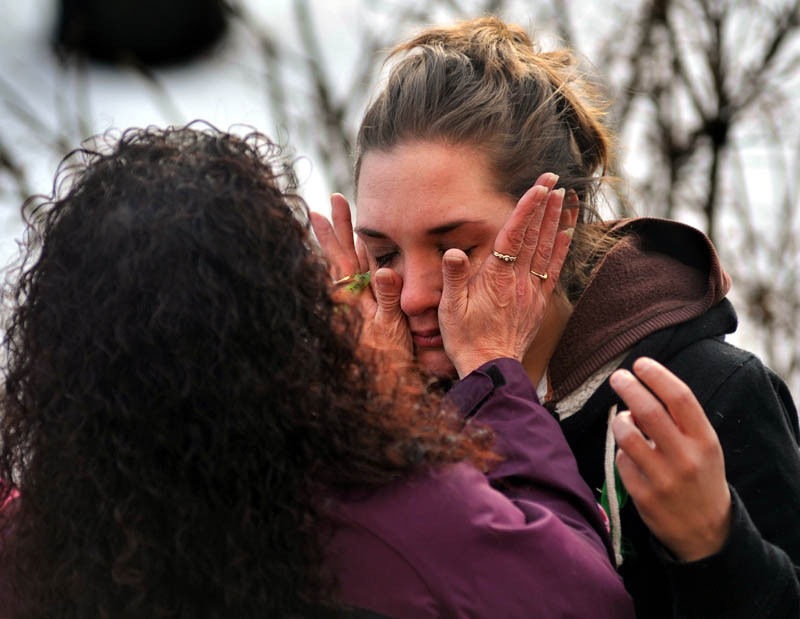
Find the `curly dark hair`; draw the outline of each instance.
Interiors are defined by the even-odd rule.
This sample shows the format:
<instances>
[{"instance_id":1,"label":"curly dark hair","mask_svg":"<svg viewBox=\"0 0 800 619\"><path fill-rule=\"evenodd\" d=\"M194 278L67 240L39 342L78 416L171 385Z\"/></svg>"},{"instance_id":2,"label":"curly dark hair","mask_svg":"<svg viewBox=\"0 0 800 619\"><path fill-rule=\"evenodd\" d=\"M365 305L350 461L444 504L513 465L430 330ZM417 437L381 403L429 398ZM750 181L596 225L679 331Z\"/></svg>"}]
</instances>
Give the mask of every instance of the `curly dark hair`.
<instances>
[{"instance_id":1,"label":"curly dark hair","mask_svg":"<svg viewBox=\"0 0 800 619\"><path fill-rule=\"evenodd\" d=\"M324 569L326 488L383 484L421 466L467 459L482 465L492 457L487 432L467 431L412 372L378 374L378 360L358 351L358 313L343 311L331 298L327 268L309 234L307 205L295 194L290 164L269 139L257 133L242 137L195 124L182 128L130 129L114 140L106 135L62 161L52 197L29 200L23 208L28 225L23 260L5 298L11 306L4 338L6 365L0 424L0 505L17 489L21 496L5 510L3 564L22 617L211 617L304 616L335 599L335 577Z\"/></svg>"}]
</instances>

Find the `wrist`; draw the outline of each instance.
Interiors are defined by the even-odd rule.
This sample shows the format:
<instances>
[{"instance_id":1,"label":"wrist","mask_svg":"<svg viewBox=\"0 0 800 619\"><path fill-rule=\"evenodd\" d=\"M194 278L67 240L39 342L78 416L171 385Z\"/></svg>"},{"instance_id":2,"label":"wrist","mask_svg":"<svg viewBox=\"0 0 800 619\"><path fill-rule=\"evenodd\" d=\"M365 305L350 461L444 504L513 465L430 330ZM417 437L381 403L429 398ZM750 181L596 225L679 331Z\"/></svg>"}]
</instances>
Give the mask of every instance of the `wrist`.
<instances>
[{"instance_id":1,"label":"wrist","mask_svg":"<svg viewBox=\"0 0 800 619\"><path fill-rule=\"evenodd\" d=\"M680 544L675 544L675 548L669 548L679 560L686 562L692 562L701 560L716 554L723 548L729 537L732 526L732 506L729 494L726 508L714 522L711 522L702 535L698 535L688 543Z\"/></svg>"},{"instance_id":2,"label":"wrist","mask_svg":"<svg viewBox=\"0 0 800 619\"><path fill-rule=\"evenodd\" d=\"M478 368L491 361L502 358L511 358L516 359L516 357L503 351L473 351L468 355L464 355L452 360L459 378L462 379Z\"/></svg>"}]
</instances>

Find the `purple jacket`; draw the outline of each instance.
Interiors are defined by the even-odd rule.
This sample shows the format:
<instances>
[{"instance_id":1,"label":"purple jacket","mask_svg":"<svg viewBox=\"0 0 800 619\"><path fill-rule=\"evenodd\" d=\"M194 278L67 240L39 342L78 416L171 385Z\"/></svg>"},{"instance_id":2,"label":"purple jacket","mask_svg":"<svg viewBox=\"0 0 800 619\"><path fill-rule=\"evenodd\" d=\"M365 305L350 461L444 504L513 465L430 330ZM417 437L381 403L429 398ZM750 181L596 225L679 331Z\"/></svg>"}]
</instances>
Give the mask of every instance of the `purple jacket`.
<instances>
[{"instance_id":1,"label":"purple jacket","mask_svg":"<svg viewBox=\"0 0 800 619\"><path fill-rule=\"evenodd\" d=\"M487 476L465 463L451 465L391 483L362 498L344 497L334 505L333 516L338 527L329 550L329 564L339 581L341 602L394 617L563 617L623 619L634 616L632 603L610 561L603 516L591 492L579 476L575 461L556 421L538 402L533 388L521 365L512 359L500 359L482 366L457 384L449 395L472 422L491 425L497 437L496 450L505 458Z\"/></svg>"}]
</instances>

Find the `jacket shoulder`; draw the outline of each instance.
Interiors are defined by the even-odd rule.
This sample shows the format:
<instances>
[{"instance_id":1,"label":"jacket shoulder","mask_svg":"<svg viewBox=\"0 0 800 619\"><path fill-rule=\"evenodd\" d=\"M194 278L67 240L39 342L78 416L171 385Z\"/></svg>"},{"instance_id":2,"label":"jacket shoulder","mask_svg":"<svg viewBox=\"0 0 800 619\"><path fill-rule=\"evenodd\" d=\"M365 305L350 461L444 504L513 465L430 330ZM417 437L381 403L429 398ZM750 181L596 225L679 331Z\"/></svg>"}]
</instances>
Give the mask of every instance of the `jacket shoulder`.
<instances>
[{"instance_id":1,"label":"jacket shoulder","mask_svg":"<svg viewBox=\"0 0 800 619\"><path fill-rule=\"evenodd\" d=\"M770 614L784 604L797 608L800 590L794 565L800 565L800 530L796 525L796 515L800 510L800 434L796 407L784 382L754 355L718 339L710 338L697 341L669 359L666 365L688 383L697 396L718 435L724 454L727 480L740 498L744 525L733 531L728 544L732 550L706 563L709 575L717 573L719 583L730 583L713 587L728 599L735 599L737 590L745 588L751 591L751 602L740 607L738 616L757 616L752 612L755 606L772 609L761 616L788 616ZM778 590L785 601L777 600Z\"/></svg>"},{"instance_id":2,"label":"jacket shoulder","mask_svg":"<svg viewBox=\"0 0 800 619\"><path fill-rule=\"evenodd\" d=\"M688 384L716 428L720 420L714 418L734 411L737 416L756 415L761 418L772 413L777 414L788 427L796 443L800 442L800 430L796 406L784 381L765 365L753 353L739 348L719 338L701 338L661 362Z\"/></svg>"}]
</instances>

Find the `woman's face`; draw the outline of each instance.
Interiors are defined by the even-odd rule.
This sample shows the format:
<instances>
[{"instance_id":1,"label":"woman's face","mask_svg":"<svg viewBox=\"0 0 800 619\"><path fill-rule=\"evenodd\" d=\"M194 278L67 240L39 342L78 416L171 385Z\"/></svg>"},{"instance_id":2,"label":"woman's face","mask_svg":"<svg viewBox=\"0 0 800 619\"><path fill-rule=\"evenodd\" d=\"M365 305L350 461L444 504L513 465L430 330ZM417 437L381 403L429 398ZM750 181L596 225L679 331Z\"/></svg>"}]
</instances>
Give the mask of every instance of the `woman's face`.
<instances>
[{"instance_id":1,"label":"woman's face","mask_svg":"<svg viewBox=\"0 0 800 619\"><path fill-rule=\"evenodd\" d=\"M369 151L362 160L357 191L356 232L367 248L370 270L389 266L402 277L401 308L407 317L414 343L416 357L423 368L441 377L455 375L455 369L443 350L437 312L442 290L442 255L449 248L463 249L475 271L491 251L496 236L514 208L515 199L497 190L484 155L475 147L464 145L457 146L431 141L403 142L386 151Z\"/></svg>"}]
</instances>

